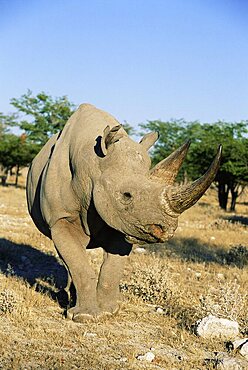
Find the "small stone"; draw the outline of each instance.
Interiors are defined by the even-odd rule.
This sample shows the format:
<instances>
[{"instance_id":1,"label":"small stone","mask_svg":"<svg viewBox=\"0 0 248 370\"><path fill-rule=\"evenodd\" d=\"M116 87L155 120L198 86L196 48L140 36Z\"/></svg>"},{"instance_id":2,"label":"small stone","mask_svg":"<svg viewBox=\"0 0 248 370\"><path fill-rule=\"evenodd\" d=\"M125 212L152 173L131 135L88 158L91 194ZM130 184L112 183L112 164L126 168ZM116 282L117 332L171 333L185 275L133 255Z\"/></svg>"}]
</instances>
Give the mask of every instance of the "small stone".
<instances>
[{"instance_id":1,"label":"small stone","mask_svg":"<svg viewBox=\"0 0 248 370\"><path fill-rule=\"evenodd\" d=\"M246 368L242 365L245 365L239 360L235 358L224 358L220 363L218 367L217 368L221 370L243 370Z\"/></svg>"},{"instance_id":2,"label":"small stone","mask_svg":"<svg viewBox=\"0 0 248 370\"><path fill-rule=\"evenodd\" d=\"M83 335L86 337L95 337L98 335L95 333L87 332Z\"/></svg>"},{"instance_id":3,"label":"small stone","mask_svg":"<svg viewBox=\"0 0 248 370\"><path fill-rule=\"evenodd\" d=\"M233 346L233 348L234 350L238 348L239 347L241 348L243 346L247 343L248 343L248 338L241 338L243 339L238 339L232 342Z\"/></svg>"},{"instance_id":4,"label":"small stone","mask_svg":"<svg viewBox=\"0 0 248 370\"><path fill-rule=\"evenodd\" d=\"M208 365L213 365L209 368L212 368L222 370L242 370L247 369L247 361L245 361L241 359L233 357L231 357L224 352L214 352L213 354L209 354L209 358L205 359L205 363Z\"/></svg>"},{"instance_id":5,"label":"small stone","mask_svg":"<svg viewBox=\"0 0 248 370\"><path fill-rule=\"evenodd\" d=\"M160 307L159 306L156 310L157 313L162 314L164 313L164 310Z\"/></svg>"},{"instance_id":6,"label":"small stone","mask_svg":"<svg viewBox=\"0 0 248 370\"><path fill-rule=\"evenodd\" d=\"M243 345L242 346L240 350L240 354L245 357L248 362L248 342L247 342Z\"/></svg>"},{"instance_id":7,"label":"small stone","mask_svg":"<svg viewBox=\"0 0 248 370\"><path fill-rule=\"evenodd\" d=\"M225 279L224 274L220 273L219 274L218 272L217 277L219 280L224 280Z\"/></svg>"},{"instance_id":8,"label":"small stone","mask_svg":"<svg viewBox=\"0 0 248 370\"><path fill-rule=\"evenodd\" d=\"M200 337L207 338L220 337L231 338L235 338L238 336L239 332L239 326L237 322L226 319L220 318L210 315L197 322L197 325L196 332Z\"/></svg>"},{"instance_id":9,"label":"small stone","mask_svg":"<svg viewBox=\"0 0 248 370\"><path fill-rule=\"evenodd\" d=\"M129 360L125 357L122 357L118 359L120 360L118 361L122 362L126 362Z\"/></svg>"},{"instance_id":10,"label":"small stone","mask_svg":"<svg viewBox=\"0 0 248 370\"><path fill-rule=\"evenodd\" d=\"M216 239L213 235L212 237L211 235L210 240L215 240Z\"/></svg>"},{"instance_id":11,"label":"small stone","mask_svg":"<svg viewBox=\"0 0 248 370\"><path fill-rule=\"evenodd\" d=\"M144 355L138 355L137 358L138 360L152 362L155 358L155 356L153 352L149 351Z\"/></svg>"},{"instance_id":12,"label":"small stone","mask_svg":"<svg viewBox=\"0 0 248 370\"><path fill-rule=\"evenodd\" d=\"M200 279L201 275L201 273L200 272L196 272L195 275L197 279Z\"/></svg>"},{"instance_id":13,"label":"small stone","mask_svg":"<svg viewBox=\"0 0 248 370\"><path fill-rule=\"evenodd\" d=\"M134 249L134 253L142 254L146 254L146 249L142 247L138 247Z\"/></svg>"}]
</instances>

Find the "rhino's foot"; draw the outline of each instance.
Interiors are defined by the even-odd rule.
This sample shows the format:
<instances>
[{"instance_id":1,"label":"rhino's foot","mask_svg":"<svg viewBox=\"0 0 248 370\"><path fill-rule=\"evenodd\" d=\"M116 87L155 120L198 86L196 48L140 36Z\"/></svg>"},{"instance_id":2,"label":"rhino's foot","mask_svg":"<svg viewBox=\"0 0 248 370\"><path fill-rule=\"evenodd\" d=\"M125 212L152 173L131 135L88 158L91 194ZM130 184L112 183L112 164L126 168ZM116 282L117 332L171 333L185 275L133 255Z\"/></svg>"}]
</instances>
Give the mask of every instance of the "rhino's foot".
<instances>
[{"instance_id":1,"label":"rhino's foot","mask_svg":"<svg viewBox=\"0 0 248 370\"><path fill-rule=\"evenodd\" d=\"M97 321L111 316L113 315L109 312L99 312L99 314L95 315L91 315L83 313L79 313L75 315L74 314L73 320L74 322L79 323L84 323L90 321Z\"/></svg>"},{"instance_id":2,"label":"rhino's foot","mask_svg":"<svg viewBox=\"0 0 248 370\"><path fill-rule=\"evenodd\" d=\"M116 303L115 304L103 303L102 303L98 306L100 306L101 310L103 313L107 313L112 315L116 315L118 312L120 308L120 305Z\"/></svg>"},{"instance_id":3,"label":"rhino's foot","mask_svg":"<svg viewBox=\"0 0 248 370\"><path fill-rule=\"evenodd\" d=\"M76 322L83 322L87 321L92 320L97 317L100 311L98 308L89 310L90 309L84 309L80 307L75 306L67 310L67 312L66 317Z\"/></svg>"},{"instance_id":4,"label":"rhino's foot","mask_svg":"<svg viewBox=\"0 0 248 370\"><path fill-rule=\"evenodd\" d=\"M84 313L78 313L73 316L72 320L77 323L84 323L89 321L93 321L96 317L96 316L90 314Z\"/></svg>"},{"instance_id":5,"label":"rhino's foot","mask_svg":"<svg viewBox=\"0 0 248 370\"><path fill-rule=\"evenodd\" d=\"M105 317L108 317L116 314L119 310L119 306L116 306L114 310L112 309L111 311L107 309L106 308L101 310L102 309L83 310L83 309L79 307L75 307L71 308L67 311L66 317L71 320L75 322L82 323L89 321L101 319Z\"/></svg>"}]
</instances>

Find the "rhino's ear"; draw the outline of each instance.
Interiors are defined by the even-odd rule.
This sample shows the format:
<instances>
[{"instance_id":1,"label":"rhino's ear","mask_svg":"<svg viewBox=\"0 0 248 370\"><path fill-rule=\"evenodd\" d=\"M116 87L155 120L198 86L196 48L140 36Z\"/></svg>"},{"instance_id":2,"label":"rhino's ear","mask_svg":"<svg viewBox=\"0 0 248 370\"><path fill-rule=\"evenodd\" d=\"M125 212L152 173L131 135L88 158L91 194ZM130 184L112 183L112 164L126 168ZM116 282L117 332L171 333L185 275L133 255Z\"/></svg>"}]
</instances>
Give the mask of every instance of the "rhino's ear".
<instances>
[{"instance_id":1,"label":"rhino's ear","mask_svg":"<svg viewBox=\"0 0 248 370\"><path fill-rule=\"evenodd\" d=\"M101 141L101 149L103 154L106 155L107 153L108 148L114 143L120 140L121 137L123 137L123 133L120 133L119 131L122 126L120 125L116 125L118 126L114 126L111 130L109 126L107 126L104 130L103 135Z\"/></svg>"},{"instance_id":2,"label":"rhino's ear","mask_svg":"<svg viewBox=\"0 0 248 370\"><path fill-rule=\"evenodd\" d=\"M139 143L147 150L149 150L154 144L158 139L159 137L159 133L157 132L150 132L152 133L147 133L140 141Z\"/></svg>"}]
</instances>

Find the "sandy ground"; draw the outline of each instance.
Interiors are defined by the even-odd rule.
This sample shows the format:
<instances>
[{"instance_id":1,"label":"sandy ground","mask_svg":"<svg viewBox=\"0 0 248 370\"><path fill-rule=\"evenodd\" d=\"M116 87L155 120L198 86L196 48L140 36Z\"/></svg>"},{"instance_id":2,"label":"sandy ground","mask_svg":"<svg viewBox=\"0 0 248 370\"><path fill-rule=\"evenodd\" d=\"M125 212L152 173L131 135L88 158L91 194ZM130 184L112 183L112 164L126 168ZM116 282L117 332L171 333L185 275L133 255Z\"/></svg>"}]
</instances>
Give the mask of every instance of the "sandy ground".
<instances>
[{"instance_id":1,"label":"sandy ground","mask_svg":"<svg viewBox=\"0 0 248 370\"><path fill-rule=\"evenodd\" d=\"M122 295L122 308L116 316L99 321L83 324L76 324L64 318L64 311L57 299L57 291L66 284L65 270L54 249L52 242L40 234L36 229L27 213L25 197L25 189L10 186L0 189L0 339L0 368L7 369L209 369L221 366L224 357L229 356L244 367L244 359L237 353L228 353L223 339L206 340L194 335L194 323L208 312L237 320L240 326L240 337L248 336L247 319L248 306L247 299L247 270L242 253L248 245L248 198L245 194L240 200L235 214L220 211L216 202L215 190L210 191L198 204L181 216L176 236L167 244L147 246L144 253L133 252L129 259L121 285ZM89 252L89 258L97 270L100 266L102 254L100 250ZM137 359L139 355L143 355L151 350L155 356L152 362Z\"/></svg>"}]
</instances>

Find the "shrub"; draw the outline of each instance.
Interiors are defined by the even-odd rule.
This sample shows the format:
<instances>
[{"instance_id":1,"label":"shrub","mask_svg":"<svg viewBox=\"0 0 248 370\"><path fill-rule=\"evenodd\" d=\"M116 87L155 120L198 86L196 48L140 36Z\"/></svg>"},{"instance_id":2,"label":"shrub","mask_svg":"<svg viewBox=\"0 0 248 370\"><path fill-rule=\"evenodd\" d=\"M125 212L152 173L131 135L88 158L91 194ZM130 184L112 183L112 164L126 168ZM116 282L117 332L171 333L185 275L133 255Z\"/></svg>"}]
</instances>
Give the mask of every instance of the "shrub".
<instances>
[{"instance_id":1,"label":"shrub","mask_svg":"<svg viewBox=\"0 0 248 370\"><path fill-rule=\"evenodd\" d=\"M19 298L16 293L12 290L8 289L4 289L4 290L0 292L0 314L4 314L13 312L16 309Z\"/></svg>"},{"instance_id":2,"label":"shrub","mask_svg":"<svg viewBox=\"0 0 248 370\"><path fill-rule=\"evenodd\" d=\"M211 286L207 288L206 294L200 298L200 310L203 315L206 316L210 314L219 317L226 318L232 320L241 320L244 316L247 311L247 304L248 294L243 294L240 289L240 286L235 279L234 281L228 282L218 281L218 286L216 287Z\"/></svg>"},{"instance_id":3,"label":"shrub","mask_svg":"<svg viewBox=\"0 0 248 370\"><path fill-rule=\"evenodd\" d=\"M126 292L134 296L141 298L145 302L160 306L166 305L170 302L176 298L174 294L176 289L175 284L168 269L162 261L157 258L152 258L142 263L141 258L138 263L137 261L134 265L133 271L129 281L125 281L121 284L121 288L122 292Z\"/></svg>"},{"instance_id":4,"label":"shrub","mask_svg":"<svg viewBox=\"0 0 248 370\"><path fill-rule=\"evenodd\" d=\"M247 247L242 245L237 245L239 246L233 246L228 252L225 257L227 265L228 264L233 264L240 268L242 268L246 265L248 264L248 249Z\"/></svg>"}]
</instances>

